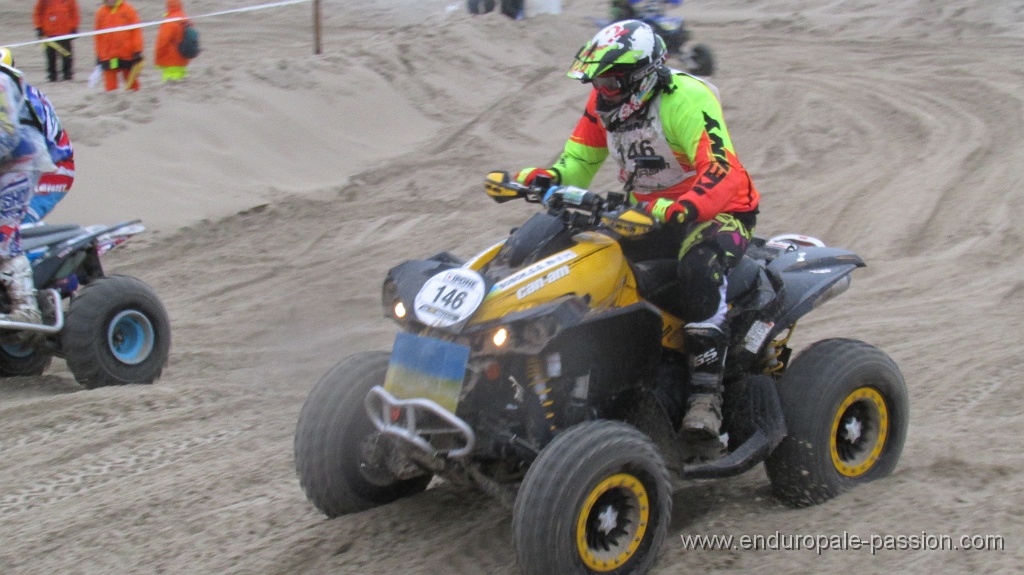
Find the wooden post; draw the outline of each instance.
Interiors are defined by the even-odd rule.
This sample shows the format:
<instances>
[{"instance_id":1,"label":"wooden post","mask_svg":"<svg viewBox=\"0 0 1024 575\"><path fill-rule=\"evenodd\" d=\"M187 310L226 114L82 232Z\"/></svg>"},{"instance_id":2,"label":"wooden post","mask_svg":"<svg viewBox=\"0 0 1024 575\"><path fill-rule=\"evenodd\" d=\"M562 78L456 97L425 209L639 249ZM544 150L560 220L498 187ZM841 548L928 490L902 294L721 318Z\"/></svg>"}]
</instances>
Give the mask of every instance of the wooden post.
<instances>
[{"instance_id":1,"label":"wooden post","mask_svg":"<svg viewBox=\"0 0 1024 575\"><path fill-rule=\"evenodd\" d=\"M321 34L321 23L320 4L320 0L313 0L313 18L314 40L314 54L318 55L322 53Z\"/></svg>"}]
</instances>

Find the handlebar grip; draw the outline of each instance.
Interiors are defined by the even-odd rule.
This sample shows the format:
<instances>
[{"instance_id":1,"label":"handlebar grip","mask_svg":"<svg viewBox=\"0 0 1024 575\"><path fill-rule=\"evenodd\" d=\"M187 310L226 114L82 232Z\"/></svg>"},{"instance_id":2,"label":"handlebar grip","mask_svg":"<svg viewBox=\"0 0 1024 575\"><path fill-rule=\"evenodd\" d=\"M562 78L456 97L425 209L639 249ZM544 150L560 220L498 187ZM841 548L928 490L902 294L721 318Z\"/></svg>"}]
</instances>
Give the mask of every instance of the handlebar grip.
<instances>
[{"instance_id":1,"label":"handlebar grip","mask_svg":"<svg viewBox=\"0 0 1024 575\"><path fill-rule=\"evenodd\" d=\"M486 177L484 183L486 192L495 202L502 203L526 196L519 185L511 181L508 172L500 171L490 172Z\"/></svg>"}]
</instances>

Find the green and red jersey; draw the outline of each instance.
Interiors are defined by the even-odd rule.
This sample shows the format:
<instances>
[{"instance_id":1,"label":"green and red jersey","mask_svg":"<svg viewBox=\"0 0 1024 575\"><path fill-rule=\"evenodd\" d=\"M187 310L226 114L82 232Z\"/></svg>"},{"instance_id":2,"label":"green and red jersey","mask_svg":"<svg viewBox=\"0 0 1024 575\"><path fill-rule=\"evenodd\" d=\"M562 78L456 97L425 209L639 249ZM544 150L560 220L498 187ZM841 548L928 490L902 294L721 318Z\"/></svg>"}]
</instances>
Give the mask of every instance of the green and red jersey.
<instances>
[{"instance_id":1,"label":"green and red jersey","mask_svg":"<svg viewBox=\"0 0 1024 575\"><path fill-rule=\"evenodd\" d=\"M666 197L697 213L697 221L708 221L723 212L748 212L757 209L759 196L749 176L737 157L723 118L722 110L713 86L697 78L684 74L673 74L672 88L662 91L652 100L648 109L613 132L606 129L597 110L597 90L592 91L583 114L554 167L562 184L587 188L610 153L619 165L619 178L624 184L634 169L634 158L644 156L661 156L665 161L662 168L641 170L634 178L632 195L635 202L647 202Z\"/></svg>"}]
</instances>

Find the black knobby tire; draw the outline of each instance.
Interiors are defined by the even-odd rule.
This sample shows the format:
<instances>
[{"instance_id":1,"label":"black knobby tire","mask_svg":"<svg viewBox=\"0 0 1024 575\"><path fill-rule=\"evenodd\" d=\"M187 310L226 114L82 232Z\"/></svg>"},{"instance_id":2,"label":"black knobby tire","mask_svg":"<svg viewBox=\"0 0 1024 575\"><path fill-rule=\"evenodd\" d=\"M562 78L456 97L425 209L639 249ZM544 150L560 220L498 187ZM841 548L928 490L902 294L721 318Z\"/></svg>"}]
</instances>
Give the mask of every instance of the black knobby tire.
<instances>
[{"instance_id":1,"label":"black knobby tire","mask_svg":"<svg viewBox=\"0 0 1024 575\"><path fill-rule=\"evenodd\" d=\"M702 44L695 44L689 50L690 59L692 63L688 72L696 76L712 76L715 71L715 59L712 51L709 46Z\"/></svg>"},{"instance_id":2,"label":"black knobby tire","mask_svg":"<svg viewBox=\"0 0 1024 575\"><path fill-rule=\"evenodd\" d=\"M778 383L779 396L789 433L766 461L766 469L775 495L789 505L800 507L822 503L860 484L887 476L893 471L901 454L908 426L909 401L904 379L897 365L882 351L866 343L850 339L828 339L813 344L795 358Z\"/></svg>"},{"instance_id":3,"label":"black knobby tire","mask_svg":"<svg viewBox=\"0 0 1024 575\"><path fill-rule=\"evenodd\" d=\"M33 347L17 345L0 345L0 377L33 376L42 375L51 362L52 358L49 354L43 353Z\"/></svg>"},{"instance_id":4,"label":"black knobby tire","mask_svg":"<svg viewBox=\"0 0 1024 575\"><path fill-rule=\"evenodd\" d=\"M671 513L671 489L668 472L662 457L651 440L637 429L623 422L601 420L582 423L563 432L543 449L528 471L520 488L513 510L513 538L520 568L526 575L581 575L614 571L617 575L646 573L653 565L666 535Z\"/></svg>"},{"instance_id":5,"label":"black knobby tire","mask_svg":"<svg viewBox=\"0 0 1024 575\"><path fill-rule=\"evenodd\" d=\"M467 0L467 8L470 13L475 15L488 13L494 10L496 4L494 0Z\"/></svg>"},{"instance_id":6,"label":"black knobby tire","mask_svg":"<svg viewBox=\"0 0 1024 575\"><path fill-rule=\"evenodd\" d=\"M150 384L159 378L167 362L171 341L170 319L155 290L138 278L122 275L113 275L98 279L80 289L71 301L61 336L61 347L68 367L78 382L88 389L106 386L132 384Z\"/></svg>"},{"instance_id":7,"label":"black knobby tire","mask_svg":"<svg viewBox=\"0 0 1024 575\"><path fill-rule=\"evenodd\" d=\"M316 383L307 398L299 416L294 442L296 472L307 498L329 518L368 509L423 492L432 478L430 474L405 480L396 480L389 483L378 478L372 482L360 472L362 443L376 431L365 410L364 400L372 387L383 384L389 361L388 352L366 352L353 355L338 363Z\"/></svg>"}]
</instances>

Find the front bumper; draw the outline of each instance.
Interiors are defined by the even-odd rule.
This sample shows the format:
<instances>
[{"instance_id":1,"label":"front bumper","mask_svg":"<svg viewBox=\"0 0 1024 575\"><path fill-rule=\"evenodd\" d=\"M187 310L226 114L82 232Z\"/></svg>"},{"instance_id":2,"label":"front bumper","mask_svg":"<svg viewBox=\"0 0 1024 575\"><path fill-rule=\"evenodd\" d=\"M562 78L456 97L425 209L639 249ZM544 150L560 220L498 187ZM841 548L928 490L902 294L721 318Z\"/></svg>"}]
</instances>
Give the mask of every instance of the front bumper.
<instances>
[{"instance_id":1,"label":"front bumper","mask_svg":"<svg viewBox=\"0 0 1024 575\"><path fill-rule=\"evenodd\" d=\"M408 399L399 399L380 386L374 386L364 399L368 416L375 427L382 434L399 439L413 446L430 457L445 457L451 459L459 459L468 456L472 451L476 442L476 437L471 427L462 419L432 400L420 398Z\"/></svg>"}]
</instances>

